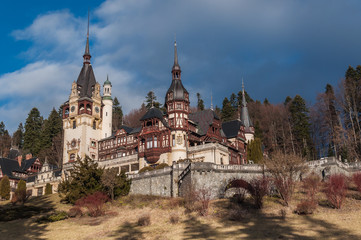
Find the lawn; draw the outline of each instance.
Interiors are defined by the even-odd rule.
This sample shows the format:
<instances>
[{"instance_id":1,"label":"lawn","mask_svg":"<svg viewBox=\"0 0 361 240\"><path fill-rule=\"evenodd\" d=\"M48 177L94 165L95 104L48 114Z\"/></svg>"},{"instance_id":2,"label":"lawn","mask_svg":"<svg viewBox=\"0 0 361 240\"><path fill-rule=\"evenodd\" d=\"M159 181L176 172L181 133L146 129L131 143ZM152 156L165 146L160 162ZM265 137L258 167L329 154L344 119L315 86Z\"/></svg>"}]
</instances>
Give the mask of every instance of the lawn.
<instances>
[{"instance_id":1,"label":"lawn","mask_svg":"<svg viewBox=\"0 0 361 240\"><path fill-rule=\"evenodd\" d=\"M12 207L9 203L0 203L0 233L1 239L137 239L361 239L361 202L359 193L350 190L342 209L334 209L329 206L323 195L319 196L320 204L313 215L298 215L293 213L294 208L303 196L301 192L296 192L295 196L289 207L284 207L277 197L266 197L263 210L254 209L249 199L240 206L227 199L212 201L209 210L208 216L200 216L195 213L186 213L181 200L147 196L130 196L119 199L106 205L106 215L95 218L87 216L72 218L56 222L38 223L40 217L55 211L66 211L72 206L60 203L59 197L55 194L47 196L33 198L23 206ZM146 226L139 226L138 221L140 217L150 217L150 224ZM11 217L2 216L10 213Z\"/></svg>"}]
</instances>

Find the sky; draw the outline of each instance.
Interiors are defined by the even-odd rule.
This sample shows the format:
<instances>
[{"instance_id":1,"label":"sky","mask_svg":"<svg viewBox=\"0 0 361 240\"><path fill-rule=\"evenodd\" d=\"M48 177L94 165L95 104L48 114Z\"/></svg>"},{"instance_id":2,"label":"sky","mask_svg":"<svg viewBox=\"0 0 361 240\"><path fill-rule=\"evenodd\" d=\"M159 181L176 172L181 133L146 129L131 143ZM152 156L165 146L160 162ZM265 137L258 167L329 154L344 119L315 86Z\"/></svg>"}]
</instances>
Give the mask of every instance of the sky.
<instances>
[{"instance_id":1,"label":"sky","mask_svg":"<svg viewBox=\"0 0 361 240\"><path fill-rule=\"evenodd\" d=\"M183 84L190 94L191 105L196 105L196 93L200 92L206 107L210 107L211 93L213 97L213 104L221 107L223 99L240 90L243 77L246 90L252 98L263 101L265 97L272 103L282 103L287 96L301 95L310 105L314 102L318 93L323 92L327 83L337 86L349 65L354 66L361 64L361 5L360 1L308 0L304 1L234 0L185 0L181 1L139 0L73 1L67 0L58 1L38 0L30 1L20 0L3 2L0 11L0 118L11 133L16 130L20 122L24 123L29 112L33 107L37 107L45 119L53 108L58 109L69 97L72 82L76 80L81 69L86 39L88 8L90 12L90 46L91 60L97 81L102 85L108 75L113 87L112 95L117 97L125 113L140 106L148 91L154 91L159 102L163 103L165 94L171 83L171 68L173 64L173 45L176 37Z\"/></svg>"}]
</instances>

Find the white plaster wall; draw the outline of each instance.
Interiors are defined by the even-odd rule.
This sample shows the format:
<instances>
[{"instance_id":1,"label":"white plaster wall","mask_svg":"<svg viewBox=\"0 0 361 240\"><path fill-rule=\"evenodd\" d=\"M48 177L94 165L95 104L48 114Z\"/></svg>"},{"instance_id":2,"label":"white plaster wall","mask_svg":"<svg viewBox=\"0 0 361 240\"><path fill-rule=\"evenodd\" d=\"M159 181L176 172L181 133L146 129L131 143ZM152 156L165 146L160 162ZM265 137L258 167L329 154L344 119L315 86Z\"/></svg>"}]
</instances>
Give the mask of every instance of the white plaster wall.
<instances>
[{"instance_id":1,"label":"white plaster wall","mask_svg":"<svg viewBox=\"0 0 361 240\"><path fill-rule=\"evenodd\" d=\"M102 133L102 138L110 137L112 133L112 100L107 99L102 101L104 105L103 108L103 112Z\"/></svg>"}]
</instances>

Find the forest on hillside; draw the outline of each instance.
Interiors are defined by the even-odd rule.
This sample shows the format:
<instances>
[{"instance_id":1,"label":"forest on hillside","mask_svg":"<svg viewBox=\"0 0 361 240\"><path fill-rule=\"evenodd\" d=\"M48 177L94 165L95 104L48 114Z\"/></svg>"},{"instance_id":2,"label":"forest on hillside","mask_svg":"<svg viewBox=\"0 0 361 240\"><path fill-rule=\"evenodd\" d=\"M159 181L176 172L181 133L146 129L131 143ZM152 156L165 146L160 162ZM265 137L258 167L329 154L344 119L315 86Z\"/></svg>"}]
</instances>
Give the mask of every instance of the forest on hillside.
<instances>
[{"instance_id":1,"label":"forest on hillside","mask_svg":"<svg viewBox=\"0 0 361 240\"><path fill-rule=\"evenodd\" d=\"M361 155L361 65L354 68L350 66L346 71L344 79L336 86L327 84L322 92L318 94L315 103L311 105L307 105L305 100L299 95L286 97L283 103L277 104L270 103L266 98L262 101L253 99L245 92L249 113L255 129L255 140L261 144L254 144L266 154L278 151L300 155L310 160L322 157L333 156L350 162L359 160ZM22 154L31 153L44 162L46 158L50 163L61 165L62 143L62 115L61 108L57 111L54 107L46 120L42 117L38 109L34 107L29 113L25 123L19 123L18 129L11 135L3 122L0 122L0 153L1 157L7 157L11 147L19 149ZM124 116L118 99L115 97L113 101L113 131L117 130L123 124L132 127L140 126L139 120L151 106L166 110L151 90L147 95L143 104L138 108L132 110ZM223 122L239 118L242 96L242 90L237 93L233 93L228 97L224 98L221 108L216 106L214 110L221 118ZM192 112L204 110L204 103L199 93L197 93L197 103L191 108Z\"/></svg>"}]
</instances>

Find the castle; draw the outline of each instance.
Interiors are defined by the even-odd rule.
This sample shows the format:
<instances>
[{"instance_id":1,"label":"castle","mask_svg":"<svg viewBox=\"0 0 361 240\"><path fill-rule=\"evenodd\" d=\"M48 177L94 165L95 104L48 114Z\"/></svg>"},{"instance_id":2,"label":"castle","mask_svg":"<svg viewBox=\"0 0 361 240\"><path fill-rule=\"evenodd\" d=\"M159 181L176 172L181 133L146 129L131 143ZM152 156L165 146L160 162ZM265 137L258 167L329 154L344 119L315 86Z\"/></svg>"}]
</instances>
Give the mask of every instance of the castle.
<instances>
[{"instance_id":1,"label":"castle","mask_svg":"<svg viewBox=\"0 0 361 240\"><path fill-rule=\"evenodd\" d=\"M131 172L136 172L140 169L147 166L153 166L163 163L170 165L177 161L190 160L194 162L208 162L227 165L232 164L238 165L247 163L247 154L246 149L247 141L252 140L254 135L254 130L248 112L244 93L241 112L237 120L222 123L220 119L215 113L212 108L192 113L190 109L189 93L182 84L181 75L181 68L178 62L177 45L175 41L174 46L174 61L171 73L172 80L169 88L165 95L165 113L154 107L150 108L140 120L140 126L135 128L123 126L112 134L112 104L111 83L107 77L103 85L103 95L100 94L100 84L96 81L90 60L89 41L89 32L88 30L85 52L83 56L83 65L77 80L72 83L71 92L68 100L62 105L63 115L64 142L63 147L63 168L65 176L78 156L82 158L88 156L95 160L99 161L99 165L108 168L118 168L118 171Z\"/></svg>"}]
</instances>

